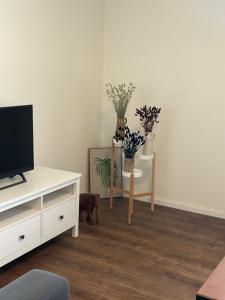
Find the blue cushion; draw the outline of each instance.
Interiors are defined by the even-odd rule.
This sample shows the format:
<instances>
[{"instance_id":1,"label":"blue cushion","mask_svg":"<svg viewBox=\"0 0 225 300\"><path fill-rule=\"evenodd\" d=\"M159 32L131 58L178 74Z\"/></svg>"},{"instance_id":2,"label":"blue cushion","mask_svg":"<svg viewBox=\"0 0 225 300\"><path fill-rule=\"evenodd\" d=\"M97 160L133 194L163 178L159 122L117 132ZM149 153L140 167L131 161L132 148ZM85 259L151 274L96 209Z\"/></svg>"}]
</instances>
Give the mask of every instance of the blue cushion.
<instances>
[{"instance_id":1,"label":"blue cushion","mask_svg":"<svg viewBox=\"0 0 225 300\"><path fill-rule=\"evenodd\" d=\"M0 289L0 300L61 300L69 300L69 284L67 279L52 273L41 270L35 269L31 271L20 277L6 286Z\"/></svg>"}]
</instances>

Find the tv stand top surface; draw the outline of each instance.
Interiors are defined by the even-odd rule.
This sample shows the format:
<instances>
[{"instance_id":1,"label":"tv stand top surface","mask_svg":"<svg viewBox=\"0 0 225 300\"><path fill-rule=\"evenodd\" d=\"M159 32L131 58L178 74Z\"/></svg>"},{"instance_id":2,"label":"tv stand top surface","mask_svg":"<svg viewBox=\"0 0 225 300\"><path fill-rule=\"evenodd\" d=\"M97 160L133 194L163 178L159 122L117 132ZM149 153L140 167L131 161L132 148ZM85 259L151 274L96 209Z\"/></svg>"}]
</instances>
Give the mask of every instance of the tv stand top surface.
<instances>
[{"instance_id":1,"label":"tv stand top surface","mask_svg":"<svg viewBox=\"0 0 225 300\"><path fill-rule=\"evenodd\" d=\"M55 190L74 183L80 179L81 175L80 173L76 173L44 167L37 167L33 170L25 173L26 178L27 182L23 184L15 186L11 188L0 191L0 212L4 210L19 204L19 203L23 203L41 195ZM11 179L5 179L0 181L0 184L4 182L4 184L12 182L17 179L15 178Z\"/></svg>"}]
</instances>

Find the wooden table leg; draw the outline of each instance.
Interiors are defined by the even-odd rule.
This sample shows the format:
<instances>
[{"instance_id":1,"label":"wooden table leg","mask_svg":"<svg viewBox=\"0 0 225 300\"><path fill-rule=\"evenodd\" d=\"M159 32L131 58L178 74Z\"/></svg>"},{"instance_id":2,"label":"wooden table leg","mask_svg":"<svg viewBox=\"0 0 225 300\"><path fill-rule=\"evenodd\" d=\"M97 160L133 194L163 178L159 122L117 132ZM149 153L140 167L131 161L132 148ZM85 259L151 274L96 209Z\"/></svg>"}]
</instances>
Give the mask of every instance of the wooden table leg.
<instances>
[{"instance_id":1,"label":"wooden table leg","mask_svg":"<svg viewBox=\"0 0 225 300\"><path fill-rule=\"evenodd\" d=\"M155 165L156 155L154 152L154 157L152 161L152 174L151 189L151 211L154 212L154 206L155 190Z\"/></svg>"},{"instance_id":2,"label":"wooden table leg","mask_svg":"<svg viewBox=\"0 0 225 300\"><path fill-rule=\"evenodd\" d=\"M130 177L130 191L129 196L128 211L128 224L131 224L132 220L133 210L133 202L134 186L134 174L132 173Z\"/></svg>"},{"instance_id":3,"label":"wooden table leg","mask_svg":"<svg viewBox=\"0 0 225 300\"><path fill-rule=\"evenodd\" d=\"M133 198L132 196L131 207L131 215L135 214L134 213L134 203Z\"/></svg>"},{"instance_id":4,"label":"wooden table leg","mask_svg":"<svg viewBox=\"0 0 225 300\"><path fill-rule=\"evenodd\" d=\"M114 166L115 152L114 143L112 138L112 152L111 163L111 167L110 172L111 170L110 179L110 194L109 205L109 209L112 209L113 205L113 192L114 184L113 180L114 176Z\"/></svg>"},{"instance_id":5,"label":"wooden table leg","mask_svg":"<svg viewBox=\"0 0 225 300\"><path fill-rule=\"evenodd\" d=\"M113 195L112 188L110 188L110 194L109 205L109 209L112 209L113 203Z\"/></svg>"},{"instance_id":6,"label":"wooden table leg","mask_svg":"<svg viewBox=\"0 0 225 300\"><path fill-rule=\"evenodd\" d=\"M131 209L131 213L133 216L134 212L134 198L133 200L134 194L134 175L132 172L131 177L131 194L132 192L131 196L132 194Z\"/></svg>"}]
</instances>

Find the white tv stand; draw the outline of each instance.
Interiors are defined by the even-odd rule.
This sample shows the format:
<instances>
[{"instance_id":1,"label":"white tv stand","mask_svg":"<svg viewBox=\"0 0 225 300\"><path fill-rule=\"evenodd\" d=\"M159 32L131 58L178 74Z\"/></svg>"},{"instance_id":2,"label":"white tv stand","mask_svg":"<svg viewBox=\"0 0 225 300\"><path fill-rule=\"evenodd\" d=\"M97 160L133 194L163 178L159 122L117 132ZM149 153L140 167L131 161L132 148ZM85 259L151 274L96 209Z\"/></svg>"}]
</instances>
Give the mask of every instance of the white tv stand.
<instances>
[{"instance_id":1,"label":"white tv stand","mask_svg":"<svg viewBox=\"0 0 225 300\"><path fill-rule=\"evenodd\" d=\"M4 265L67 230L72 228L72 237L78 237L80 180L81 174L46 168L39 167L32 171L26 173L27 181L26 183L4 190L0 191L0 267Z\"/></svg>"}]
</instances>

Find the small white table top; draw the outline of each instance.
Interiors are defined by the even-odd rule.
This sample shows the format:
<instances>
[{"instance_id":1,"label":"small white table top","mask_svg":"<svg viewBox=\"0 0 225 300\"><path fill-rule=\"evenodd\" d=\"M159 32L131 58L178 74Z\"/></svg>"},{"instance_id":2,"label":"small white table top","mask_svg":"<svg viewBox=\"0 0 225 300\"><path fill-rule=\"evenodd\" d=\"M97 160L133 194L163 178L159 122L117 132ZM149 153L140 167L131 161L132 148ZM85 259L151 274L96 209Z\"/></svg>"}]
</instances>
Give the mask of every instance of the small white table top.
<instances>
[{"instance_id":1,"label":"small white table top","mask_svg":"<svg viewBox=\"0 0 225 300\"><path fill-rule=\"evenodd\" d=\"M143 176L143 170L139 169L133 169L134 178L139 178ZM133 173L125 172L123 169L122 174L124 177L131 177L131 174Z\"/></svg>"},{"instance_id":2,"label":"small white table top","mask_svg":"<svg viewBox=\"0 0 225 300\"><path fill-rule=\"evenodd\" d=\"M27 182L4 190L0 191L0 211L4 210L8 206L13 203L17 203L33 196L40 194L51 191L51 189L56 189L67 185L72 184L81 177L81 173L76 173L60 170L43 167L38 167L33 170L25 173L25 175ZM2 186L15 182L16 179L4 179L0 181L0 185Z\"/></svg>"},{"instance_id":3,"label":"small white table top","mask_svg":"<svg viewBox=\"0 0 225 300\"><path fill-rule=\"evenodd\" d=\"M141 154L137 156L138 159L143 160L152 160L154 158L154 154L150 155L145 155Z\"/></svg>"}]
</instances>

